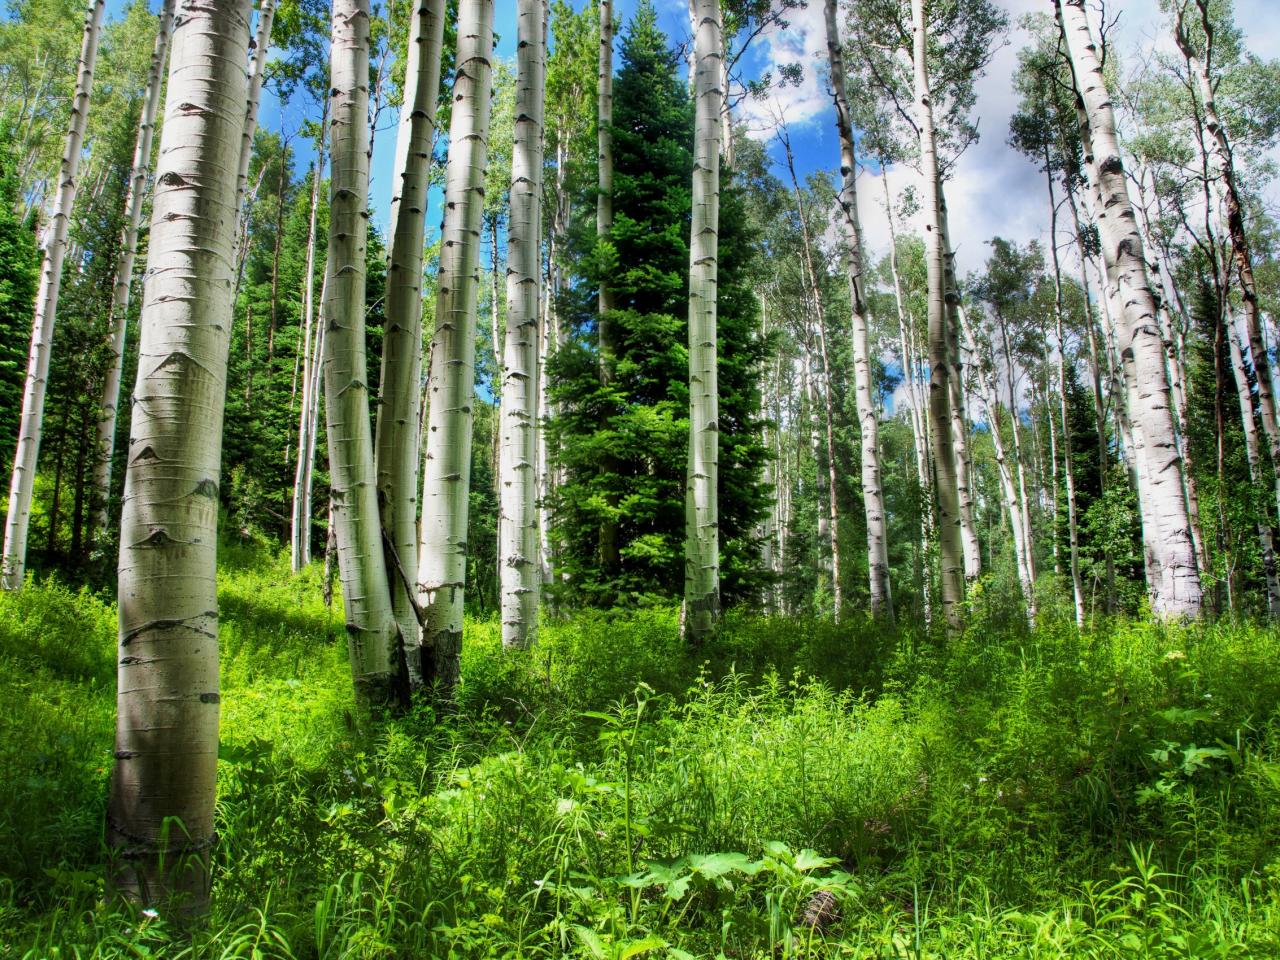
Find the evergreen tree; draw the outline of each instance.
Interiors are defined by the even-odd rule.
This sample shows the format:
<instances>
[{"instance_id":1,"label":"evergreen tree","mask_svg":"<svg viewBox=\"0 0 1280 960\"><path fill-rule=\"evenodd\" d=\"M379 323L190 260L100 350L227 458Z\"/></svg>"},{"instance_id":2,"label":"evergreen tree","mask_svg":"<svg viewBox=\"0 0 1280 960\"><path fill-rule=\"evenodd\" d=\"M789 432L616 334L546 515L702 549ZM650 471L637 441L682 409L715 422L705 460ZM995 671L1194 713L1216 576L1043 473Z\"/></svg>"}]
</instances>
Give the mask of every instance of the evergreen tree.
<instances>
[{"instance_id":1,"label":"evergreen tree","mask_svg":"<svg viewBox=\"0 0 1280 960\"><path fill-rule=\"evenodd\" d=\"M17 436L19 416L26 365L26 347L30 334L30 317L38 282L39 252L31 223L17 212L21 205L21 187L17 172L17 160L11 146L0 147L0 436L6 443ZM0 142L7 145L14 144L9 123L0 126ZM5 447L2 464L5 471L11 468L12 451Z\"/></svg>"},{"instance_id":2,"label":"evergreen tree","mask_svg":"<svg viewBox=\"0 0 1280 960\"><path fill-rule=\"evenodd\" d=\"M606 606L681 595L684 575L684 496L688 435L687 335L688 257L693 110L677 58L657 24L652 4L644 2L621 38L621 67L615 84L613 226L601 255L583 260L584 273L608 277L614 306L609 315L617 350L612 379L602 386L595 351L594 296L567 297L566 307L577 307L577 336L557 354L550 371L553 399L561 413L552 422L552 446L557 449L565 480L553 497L559 563L569 580L561 588L571 600ZM758 333L758 308L747 278L756 247L740 186L726 180L721 197L719 301L722 577L726 600L756 592L763 582L754 530L767 510L768 492L763 488L759 379L766 348ZM611 523L617 530L617 565L606 564L600 549L600 532Z\"/></svg>"}]
</instances>

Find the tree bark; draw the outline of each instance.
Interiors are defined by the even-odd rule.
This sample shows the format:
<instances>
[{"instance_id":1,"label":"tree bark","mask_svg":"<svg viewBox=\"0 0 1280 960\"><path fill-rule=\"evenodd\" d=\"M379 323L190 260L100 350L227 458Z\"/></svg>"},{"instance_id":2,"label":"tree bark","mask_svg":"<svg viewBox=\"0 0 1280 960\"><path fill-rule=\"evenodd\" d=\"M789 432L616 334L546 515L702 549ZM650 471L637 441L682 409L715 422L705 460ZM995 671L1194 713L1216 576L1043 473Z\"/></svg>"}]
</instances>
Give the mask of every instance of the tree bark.
<instances>
[{"instance_id":1,"label":"tree bark","mask_svg":"<svg viewBox=\"0 0 1280 960\"><path fill-rule=\"evenodd\" d=\"M872 388L867 304L865 299L862 236L856 193L857 164L851 111L846 88L845 70L837 20L837 0L825 0L824 11L827 44L841 155L841 187L838 197L847 248L846 269L850 291L855 394L860 426L862 488L867 535L870 604L872 616L892 620L894 615L889 573L887 520L884 502L879 445L879 418Z\"/></svg>"},{"instance_id":2,"label":"tree bark","mask_svg":"<svg viewBox=\"0 0 1280 960\"><path fill-rule=\"evenodd\" d=\"M425 614L423 662L424 679L438 684L441 696L449 699L459 677L466 570L474 390L474 361L480 243L490 113L493 0L462 0L459 9L457 67L454 87L436 311L429 369L429 402L426 459L423 478L423 509L419 553L419 605Z\"/></svg>"},{"instance_id":3,"label":"tree bark","mask_svg":"<svg viewBox=\"0 0 1280 960\"><path fill-rule=\"evenodd\" d=\"M121 531L117 724L107 823L115 886L124 896L148 903L173 903L180 912L199 915L208 906L210 853L213 843L219 704L216 556L221 445L234 272L235 174L246 89L249 0L181 0L177 15L153 207Z\"/></svg>"},{"instance_id":4,"label":"tree bark","mask_svg":"<svg viewBox=\"0 0 1280 960\"><path fill-rule=\"evenodd\" d=\"M690 244L690 271L688 320L690 417L686 507L684 618L685 635L693 644L709 638L718 630L720 614L718 475L717 276L720 173L723 39L719 0L695 0L696 23L695 127Z\"/></svg>"},{"instance_id":5,"label":"tree bark","mask_svg":"<svg viewBox=\"0 0 1280 960\"><path fill-rule=\"evenodd\" d=\"M1122 348L1133 364L1135 383L1132 406L1142 438L1146 481L1139 494L1147 500L1155 529L1144 534L1160 544L1158 578L1148 585L1152 609L1156 616L1198 618L1201 612L1203 596L1183 487L1183 463L1178 451L1161 339L1140 236L1127 187L1112 106L1082 0L1054 0L1071 60L1076 87L1085 111L1086 164L1091 168L1103 203L1097 212L1109 282L1119 293Z\"/></svg>"},{"instance_id":6,"label":"tree bark","mask_svg":"<svg viewBox=\"0 0 1280 960\"><path fill-rule=\"evenodd\" d=\"M76 86L60 169L57 205L47 231L39 290L37 294L16 451L13 462L2 556L0 560L0 589L19 590L23 585L33 489L38 463L50 361L63 266L68 247L68 235L79 183L79 172L106 0L91 0L85 18Z\"/></svg>"},{"instance_id":7,"label":"tree bark","mask_svg":"<svg viewBox=\"0 0 1280 960\"><path fill-rule=\"evenodd\" d=\"M928 349L930 370L929 407L933 427L932 436L940 561L942 612L949 631L956 632L962 627L965 580L956 456L953 442L950 375L950 348L942 210L942 200L927 60L927 35L923 0L912 0L914 85L925 197L925 250L928 285Z\"/></svg>"},{"instance_id":8,"label":"tree bark","mask_svg":"<svg viewBox=\"0 0 1280 960\"><path fill-rule=\"evenodd\" d=\"M502 391L502 478L500 520L500 555L506 558L501 570L502 606L502 637L504 647L525 648L536 642L540 581L540 548L536 490L538 403L537 377L540 322L540 234L543 152L542 146L546 77L543 8L542 0L519 0L517 34L518 81L508 237L507 314Z\"/></svg>"},{"instance_id":9,"label":"tree bark","mask_svg":"<svg viewBox=\"0 0 1280 960\"><path fill-rule=\"evenodd\" d=\"M110 360L105 374L97 430L97 456L94 467L93 517L90 538L95 540L107 533L118 407L134 267L151 159L156 116L159 110L165 64L172 30L175 0L163 0L147 81L142 97L142 106L125 209L125 225L122 232L121 249L113 285L113 297L108 318Z\"/></svg>"},{"instance_id":10,"label":"tree bark","mask_svg":"<svg viewBox=\"0 0 1280 960\"><path fill-rule=\"evenodd\" d=\"M432 151L439 94L446 0L418 0L411 19L403 103L397 140L398 194L392 198L391 229L385 301L386 321L383 344L375 450L375 460L382 530L386 546L392 606L401 637L411 687L422 683L420 624L417 619L416 598L410 592L417 580L419 464L420 460L418 413L421 392L423 251Z\"/></svg>"},{"instance_id":11,"label":"tree bark","mask_svg":"<svg viewBox=\"0 0 1280 960\"><path fill-rule=\"evenodd\" d=\"M331 51L330 151L332 164L326 286L321 321L325 331L324 378L331 481L332 515L344 601L349 656L358 699L371 704L392 702L400 692L402 661L383 545L368 398L365 317L366 250L369 167L367 114L368 110L369 0L334 0Z\"/></svg>"},{"instance_id":12,"label":"tree bark","mask_svg":"<svg viewBox=\"0 0 1280 960\"><path fill-rule=\"evenodd\" d=\"M264 82L272 27L276 4L276 0L261 0L254 39L251 45L252 59L250 63L248 93L245 110L241 150L238 167L237 192L237 225L236 234L239 239L239 247L237 251L237 286L247 251L248 233L247 229L249 190L249 171L258 121L261 92Z\"/></svg>"}]
</instances>

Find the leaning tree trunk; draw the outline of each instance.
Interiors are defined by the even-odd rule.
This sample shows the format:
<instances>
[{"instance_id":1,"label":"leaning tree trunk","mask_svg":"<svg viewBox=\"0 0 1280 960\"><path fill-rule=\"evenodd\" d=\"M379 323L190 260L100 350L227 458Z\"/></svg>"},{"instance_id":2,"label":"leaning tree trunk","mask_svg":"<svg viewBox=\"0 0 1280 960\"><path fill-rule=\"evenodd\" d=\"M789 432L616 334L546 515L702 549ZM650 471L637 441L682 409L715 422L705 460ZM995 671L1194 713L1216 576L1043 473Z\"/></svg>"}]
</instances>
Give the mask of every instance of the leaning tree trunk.
<instances>
[{"instance_id":1,"label":"leaning tree trunk","mask_svg":"<svg viewBox=\"0 0 1280 960\"><path fill-rule=\"evenodd\" d=\"M1083 0L1055 0L1055 5L1072 64L1076 87L1085 111L1086 164L1092 167L1102 203L1097 212L1109 282L1118 290L1122 313L1122 349L1132 357L1137 390L1132 412L1142 439L1147 468L1141 495L1148 499L1160 547L1158 579L1148 585L1153 612L1162 617L1199 617L1204 598L1183 487L1183 463L1178 450L1161 338L1141 240L1126 182L1113 111Z\"/></svg>"},{"instance_id":2,"label":"leaning tree trunk","mask_svg":"<svg viewBox=\"0 0 1280 960\"><path fill-rule=\"evenodd\" d=\"M400 176L400 191L392 200L391 229L385 303L386 316L380 385L382 395L377 417L375 467L393 610L401 634L411 686L421 684L420 631L416 609L417 555L417 507L420 456L418 418L422 345L422 298L423 252L430 169L440 78L446 0L419 0L411 21L403 105L397 141L397 168Z\"/></svg>"},{"instance_id":3,"label":"leaning tree trunk","mask_svg":"<svg viewBox=\"0 0 1280 960\"><path fill-rule=\"evenodd\" d=\"M517 33L518 81L508 237L507 312L502 389L502 472L499 554L507 559L501 570L502 608L502 638L504 647L527 647L536 640L540 581L540 547L536 492L538 404L537 381L540 316L540 229L543 156L542 144L546 72L542 0L519 0Z\"/></svg>"},{"instance_id":4,"label":"leaning tree trunk","mask_svg":"<svg viewBox=\"0 0 1280 960\"><path fill-rule=\"evenodd\" d=\"M330 149L331 153L330 218L322 324L325 329L324 383L331 480L332 515L343 594L349 655L357 696L362 702L381 703L395 700L403 666L403 652L393 611L380 520L368 395L365 318L366 249L369 166L367 113L368 109L369 0L334 0L331 51Z\"/></svg>"},{"instance_id":5,"label":"leaning tree trunk","mask_svg":"<svg viewBox=\"0 0 1280 960\"><path fill-rule=\"evenodd\" d=\"M466 572L474 392L475 329L479 283L479 250L490 113L493 0L461 0L459 8L457 67L454 87L434 335L429 366L429 406L421 533L419 544L419 605L424 609L423 666L425 680L438 683L442 697L450 698L459 676Z\"/></svg>"},{"instance_id":6,"label":"leaning tree trunk","mask_svg":"<svg viewBox=\"0 0 1280 960\"><path fill-rule=\"evenodd\" d=\"M58 201L47 233L40 284L36 302L17 444L12 471L2 557L0 561L0 588L13 591L22 588L35 475L37 470L50 361L63 264L67 252L69 227L79 183L78 177L106 0L90 0L84 23L78 75L60 170Z\"/></svg>"},{"instance_id":7,"label":"leaning tree trunk","mask_svg":"<svg viewBox=\"0 0 1280 960\"><path fill-rule=\"evenodd\" d=\"M107 532L118 407L134 267L151 159L155 121L159 109L164 69L173 23L175 0L164 0L160 14L146 86L142 98L142 107L125 208L125 225L122 232L120 257L117 264L113 286L113 296L108 319L110 359L105 375L97 430L97 457L94 467L94 489L91 540L103 535Z\"/></svg>"},{"instance_id":8,"label":"leaning tree trunk","mask_svg":"<svg viewBox=\"0 0 1280 960\"><path fill-rule=\"evenodd\" d=\"M276 0L261 0L255 34L252 46L253 53L249 75L248 97L246 102L237 180L237 221L236 234L239 244L237 252L237 284L248 248L248 233L246 227L248 216L246 201L249 194L249 172L257 126L262 87L264 83Z\"/></svg>"},{"instance_id":9,"label":"leaning tree trunk","mask_svg":"<svg viewBox=\"0 0 1280 960\"><path fill-rule=\"evenodd\" d=\"M208 905L210 851L213 846L219 705L216 555L221 446L234 269L235 173L246 86L243 64L247 52L250 0L182 0L178 8L153 206L121 530L117 726L107 825L114 856L113 881L125 896L148 903L175 902L178 910L200 914Z\"/></svg>"},{"instance_id":10,"label":"leaning tree trunk","mask_svg":"<svg viewBox=\"0 0 1280 960\"><path fill-rule=\"evenodd\" d=\"M946 291L941 189L927 61L927 35L923 0L912 0L913 26L914 95L916 102L925 198L925 251L928 291L928 348L930 371L929 398L938 523L942 611L949 630L956 631L962 626L965 585L963 552L961 540L957 464L951 428L950 345Z\"/></svg>"},{"instance_id":11,"label":"leaning tree trunk","mask_svg":"<svg viewBox=\"0 0 1280 960\"><path fill-rule=\"evenodd\" d=\"M721 64L723 57L720 0L695 0L696 33L695 122L688 319L690 419L686 506L684 621L686 637L696 643L715 634L720 615L718 472L717 278L721 131L720 116L723 100Z\"/></svg>"},{"instance_id":12,"label":"leaning tree trunk","mask_svg":"<svg viewBox=\"0 0 1280 960\"><path fill-rule=\"evenodd\" d=\"M889 574L887 521L884 503L880 457L878 415L872 392L867 307L864 288L862 236L857 204L856 181L857 166L851 111L846 89L845 73L837 20L837 0L825 0L824 11L827 45L841 154L841 187L838 197L847 248L846 265L851 298L852 336L856 402L860 424L862 487L866 525L871 615L893 619L893 610Z\"/></svg>"}]
</instances>

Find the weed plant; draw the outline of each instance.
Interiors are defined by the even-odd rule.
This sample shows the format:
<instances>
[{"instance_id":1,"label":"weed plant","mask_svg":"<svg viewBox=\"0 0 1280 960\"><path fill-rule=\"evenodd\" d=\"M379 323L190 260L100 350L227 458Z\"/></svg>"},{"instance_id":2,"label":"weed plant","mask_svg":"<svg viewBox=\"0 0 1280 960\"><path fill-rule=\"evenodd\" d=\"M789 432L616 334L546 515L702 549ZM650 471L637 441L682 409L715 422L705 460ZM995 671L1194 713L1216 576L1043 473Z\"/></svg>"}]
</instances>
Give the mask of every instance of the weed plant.
<instances>
[{"instance_id":1,"label":"weed plant","mask_svg":"<svg viewBox=\"0 0 1280 960\"><path fill-rule=\"evenodd\" d=\"M213 916L194 937L179 933L164 916L124 910L105 897L103 818L114 714L115 611L109 601L50 582L0 598L0 958L486 958L490 957L1215 958L1280 956L1280 637L1274 629L1230 623L1179 628L1120 620L1084 632L1048 614L1033 635L1007 622L998 603L977 604L969 631L948 641L871 624L733 616L717 642L691 650L679 640L677 610L585 614L547 622L534 651L504 655L496 622L469 622L458 704L445 714L422 704L405 717L362 719L352 703L339 611L325 608L317 570L291 576L286 557L248 548L225 555L221 581L223 713Z\"/></svg>"}]
</instances>

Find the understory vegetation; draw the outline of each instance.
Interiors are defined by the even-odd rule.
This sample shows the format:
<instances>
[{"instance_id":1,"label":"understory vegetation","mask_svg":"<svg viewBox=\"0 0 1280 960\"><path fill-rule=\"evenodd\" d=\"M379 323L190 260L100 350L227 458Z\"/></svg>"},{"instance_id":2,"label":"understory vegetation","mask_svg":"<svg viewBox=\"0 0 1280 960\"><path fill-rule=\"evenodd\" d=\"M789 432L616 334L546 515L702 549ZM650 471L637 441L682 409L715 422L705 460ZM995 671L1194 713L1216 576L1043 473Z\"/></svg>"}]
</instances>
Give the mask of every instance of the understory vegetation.
<instances>
[{"instance_id":1,"label":"understory vegetation","mask_svg":"<svg viewBox=\"0 0 1280 960\"><path fill-rule=\"evenodd\" d=\"M0 957L1133 957L1280 957L1280 635L1251 625L1100 623L1078 636L1067 611L1045 610L1033 635L996 603L977 601L968 631L948 642L859 622L731 617L717 642L692 650L680 640L675 608L548 619L533 651L503 655L497 622L471 622L455 709L367 721L353 703L340 612L324 606L318 565L292 576L287 555L246 548L224 550L221 577L223 716L212 919L193 939L163 914L125 912L105 895L104 809L114 715L115 608L100 597L50 582L0 597L0 898Z\"/></svg>"}]
</instances>

